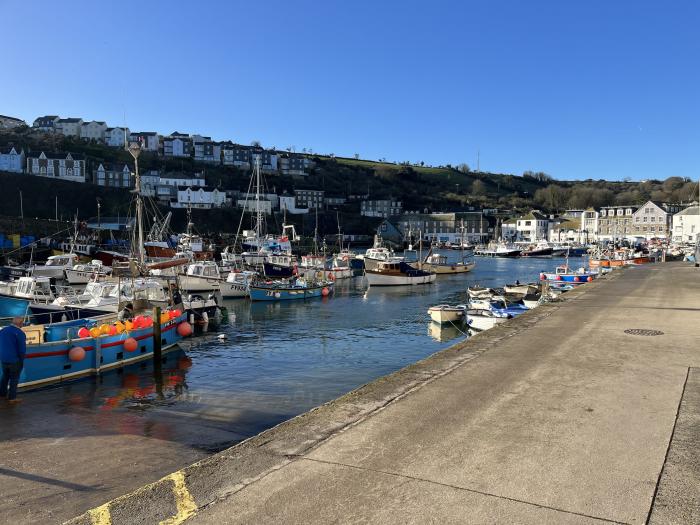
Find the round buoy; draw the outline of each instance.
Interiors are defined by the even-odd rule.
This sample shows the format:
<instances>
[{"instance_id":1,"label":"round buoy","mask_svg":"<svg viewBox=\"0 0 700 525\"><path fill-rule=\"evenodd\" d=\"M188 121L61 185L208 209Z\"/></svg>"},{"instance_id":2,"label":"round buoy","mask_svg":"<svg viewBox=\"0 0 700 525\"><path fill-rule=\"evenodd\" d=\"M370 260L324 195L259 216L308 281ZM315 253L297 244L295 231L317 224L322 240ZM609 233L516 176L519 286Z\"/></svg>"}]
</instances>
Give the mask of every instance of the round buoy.
<instances>
[{"instance_id":1,"label":"round buoy","mask_svg":"<svg viewBox=\"0 0 700 525\"><path fill-rule=\"evenodd\" d=\"M138 343L136 339L132 337L129 337L124 341L123 346L124 348L127 352L131 352L135 351L138 347Z\"/></svg>"},{"instance_id":2,"label":"round buoy","mask_svg":"<svg viewBox=\"0 0 700 525\"><path fill-rule=\"evenodd\" d=\"M75 346L70 349L68 353L69 360L74 362L78 362L84 359L86 354L85 349L79 346Z\"/></svg>"},{"instance_id":3,"label":"round buoy","mask_svg":"<svg viewBox=\"0 0 700 525\"><path fill-rule=\"evenodd\" d=\"M109 334L110 326L106 324L102 324L101 326L100 324L99 330L101 335L107 335Z\"/></svg>"},{"instance_id":4,"label":"round buoy","mask_svg":"<svg viewBox=\"0 0 700 525\"><path fill-rule=\"evenodd\" d=\"M172 318L171 313L172 312L165 312L161 314L160 319L160 324L164 324L166 323Z\"/></svg>"},{"instance_id":5,"label":"round buoy","mask_svg":"<svg viewBox=\"0 0 700 525\"><path fill-rule=\"evenodd\" d=\"M557 275L556 278L557 281L561 281L562 280L562 276L561 275Z\"/></svg>"},{"instance_id":6,"label":"round buoy","mask_svg":"<svg viewBox=\"0 0 700 525\"><path fill-rule=\"evenodd\" d=\"M180 323L177 328L177 333L182 337L187 337L191 335L192 333L192 328L191 324L185 321L181 323Z\"/></svg>"},{"instance_id":7,"label":"round buoy","mask_svg":"<svg viewBox=\"0 0 700 525\"><path fill-rule=\"evenodd\" d=\"M144 327L144 320L145 320L143 316L139 315L140 316L136 316L133 320L133 328L136 329Z\"/></svg>"},{"instance_id":8,"label":"round buoy","mask_svg":"<svg viewBox=\"0 0 700 525\"><path fill-rule=\"evenodd\" d=\"M101 332L99 327L94 327L89 330L90 334L91 337L95 338L100 336Z\"/></svg>"},{"instance_id":9,"label":"round buoy","mask_svg":"<svg viewBox=\"0 0 700 525\"><path fill-rule=\"evenodd\" d=\"M142 326L145 328L152 327L154 323L154 319L151 317L145 317Z\"/></svg>"},{"instance_id":10,"label":"round buoy","mask_svg":"<svg viewBox=\"0 0 700 525\"><path fill-rule=\"evenodd\" d=\"M575 276L574 279L575 282L580 282L580 278L579 276Z\"/></svg>"},{"instance_id":11,"label":"round buoy","mask_svg":"<svg viewBox=\"0 0 700 525\"><path fill-rule=\"evenodd\" d=\"M81 327L78 331L77 333L79 338L85 338L90 336L90 332L88 328L84 327Z\"/></svg>"},{"instance_id":12,"label":"round buoy","mask_svg":"<svg viewBox=\"0 0 700 525\"><path fill-rule=\"evenodd\" d=\"M281 297L281 293L279 292L275 292L274 294L275 298L279 298L278 299Z\"/></svg>"},{"instance_id":13,"label":"round buoy","mask_svg":"<svg viewBox=\"0 0 700 525\"><path fill-rule=\"evenodd\" d=\"M109 328L108 334L112 336L117 334L117 326L115 325L110 325Z\"/></svg>"},{"instance_id":14,"label":"round buoy","mask_svg":"<svg viewBox=\"0 0 700 525\"><path fill-rule=\"evenodd\" d=\"M133 325L132 321L128 320L127 319L124 323L125 331L130 331L134 328Z\"/></svg>"},{"instance_id":15,"label":"round buoy","mask_svg":"<svg viewBox=\"0 0 700 525\"><path fill-rule=\"evenodd\" d=\"M587 282L591 282L593 280L592 276L588 276L587 278Z\"/></svg>"},{"instance_id":16,"label":"round buoy","mask_svg":"<svg viewBox=\"0 0 700 525\"><path fill-rule=\"evenodd\" d=\"M540 273L540 280L547 280L547 277L545 273Z\"/></svg>"},{"instance_id":17,"label":"round buoy","mask_svg":"<svg viewBox=\"0 0 700 525\"><path fill-rule=\"evenodd\" d=\"M322 296L328 296L329 294L330 293L328 288L327 287L323 287L321 291Z\"/></svg>"},{"instance_id":18,"label":"round buoy","mask_svg":"<svg viewBox=\"0 0 700 525\"><path fill-rule=\"evenodd\" d=\"M124 324L120 321L117 321L115 325L117 334L120 334L124 332L125 328Z\"/></svg>"}]
</instances>

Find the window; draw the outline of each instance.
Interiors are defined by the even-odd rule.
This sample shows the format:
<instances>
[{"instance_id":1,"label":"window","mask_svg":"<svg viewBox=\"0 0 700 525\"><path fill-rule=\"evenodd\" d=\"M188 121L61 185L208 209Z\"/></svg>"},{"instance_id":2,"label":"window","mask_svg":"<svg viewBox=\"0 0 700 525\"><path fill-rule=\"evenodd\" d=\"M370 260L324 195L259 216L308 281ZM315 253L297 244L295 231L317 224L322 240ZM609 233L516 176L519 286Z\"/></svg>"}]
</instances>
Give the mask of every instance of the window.
<instances>
[{"instance_id":1,"label":"window","mask_svg":"<svg viewBox=\"0 0 700 525\"><path fill-rule=\"evenodd\" d=\"M643 218L643 222L646 223L648 218L649 217L644 216Z\"/></svg>"},{"instance_id":2,"label":"window","mask_svg":"<svg viewBox=\"0 0 700 525\"><path fill-rule=\"evenodd\" d=\"M655 216L651 216L650 218L650 222L655 222L655 218L656 218Z\"/></svg>"}]
</instances>

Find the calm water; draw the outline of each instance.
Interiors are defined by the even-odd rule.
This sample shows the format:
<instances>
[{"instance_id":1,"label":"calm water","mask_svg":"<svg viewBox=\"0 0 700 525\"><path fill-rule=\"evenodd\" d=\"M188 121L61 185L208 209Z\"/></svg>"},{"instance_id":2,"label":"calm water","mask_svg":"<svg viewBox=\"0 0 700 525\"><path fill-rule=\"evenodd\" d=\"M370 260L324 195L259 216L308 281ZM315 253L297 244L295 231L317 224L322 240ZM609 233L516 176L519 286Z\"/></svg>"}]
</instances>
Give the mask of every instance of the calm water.
<instances>
[{"instance_id":1,"label":"calm water","mask_svg":"<svg viewBox=\"0 0 700 525\"><path fill-rule=\"evenodd\" d=\"M299 302L251 303L245 300L226 301L231 320L210 336L190 340L185 351L169 352L161 382L155 382L151 363L144 363L106 374L101 379L89 379L25 394L25 407L36 403L49 410L53 404L57 413L71 415L71 426L110 427L111 431L155 436L183 442L208 450L217 450L345 393L361 385L449 346L465 336L455 327L441 328L431 323L426 311L429 306L442 303L465 303L467 285L478 284L495 286L515 281L534 281L542 270L551 271L561 259L477 259L476 269L465 275L439 277L434 284L416 287L376 288L368 290L362 278L337 282L334 297ZM215 337L220 332L227 335L223 342Z\"/></svg>"}]
</instances>

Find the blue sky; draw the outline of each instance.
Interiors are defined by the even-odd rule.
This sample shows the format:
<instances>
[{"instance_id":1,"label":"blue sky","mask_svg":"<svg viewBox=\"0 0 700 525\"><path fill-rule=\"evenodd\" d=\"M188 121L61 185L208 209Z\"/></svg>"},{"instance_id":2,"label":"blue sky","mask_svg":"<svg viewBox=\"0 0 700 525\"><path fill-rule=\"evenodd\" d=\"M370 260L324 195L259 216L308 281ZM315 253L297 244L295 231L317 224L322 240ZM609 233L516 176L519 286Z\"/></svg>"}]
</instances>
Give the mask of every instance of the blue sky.
<instances>
[{"instance_id":1,"label":"blue sky","mask_svg":"<svg viewBox=\"0 0 700 525\"><path fill-rule=\"evenodd\" d=\"M3 79L0 83L0 112L30 120L47 113L107 121L111 126L125 123L133 130L200 133L243 143L259 140L266 146L310 148L317 152L376 159L424 161L433 165L464 162L475 168L478 150L483 170L521 174L524 170L544 171L558 178L663 178L676 175L697 178L700 173L700 2L685 0L671 2L596 0L366 1L297 1L105 2L0 0L3 23Z\"/></svg>"}]
</instances>

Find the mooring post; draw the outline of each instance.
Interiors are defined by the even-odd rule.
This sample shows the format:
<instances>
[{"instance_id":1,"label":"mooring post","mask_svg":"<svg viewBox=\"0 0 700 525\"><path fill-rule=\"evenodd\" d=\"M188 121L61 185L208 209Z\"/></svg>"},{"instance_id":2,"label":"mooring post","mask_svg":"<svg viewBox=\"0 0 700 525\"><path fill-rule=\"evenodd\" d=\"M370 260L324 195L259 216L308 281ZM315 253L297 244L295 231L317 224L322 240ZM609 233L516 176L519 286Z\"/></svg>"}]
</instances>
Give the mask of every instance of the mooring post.
<instances>
[{"instance_id":1,"label":"mooring post","mask_svg":"<svg viewBox=\"0 0 700 525\"><path fill-rule=\"evenodd\" d=\"M160 317L161 317L161 307L154 307L152 312L153 318L153 353L154 375L157 386L162 384L162 346L161 323Z\"/></svg>"}]
</instances>

